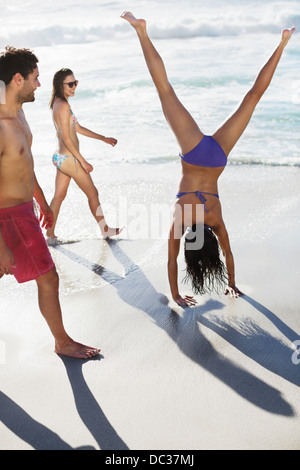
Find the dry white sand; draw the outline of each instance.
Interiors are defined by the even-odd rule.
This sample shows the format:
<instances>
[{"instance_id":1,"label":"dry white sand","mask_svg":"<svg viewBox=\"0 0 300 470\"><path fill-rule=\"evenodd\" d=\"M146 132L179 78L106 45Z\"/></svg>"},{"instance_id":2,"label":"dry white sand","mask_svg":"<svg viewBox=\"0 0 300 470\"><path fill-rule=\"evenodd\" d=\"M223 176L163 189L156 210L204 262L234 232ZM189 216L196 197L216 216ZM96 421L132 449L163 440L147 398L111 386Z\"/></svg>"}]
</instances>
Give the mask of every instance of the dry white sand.
<instances>
[{"instance_id":1,"label":"dry white sand","mask_svg":"<svg viewBox=\"0 0 300 470\"><path fill-rule=\"evenodd\" d=\"M299 168L231 167L220 184L223 212L230 234L236 262L238 286L245 294L244 298L233 299L217 294L197 297L197 306L183 310L170 299L166 267L166 240L130 240L124 235L117 241L108 242L92 238L51 248L61 280L61 300L66 328L71 336L85 343L102 348L102 354L97 360L81 361L58 357L53 351L53 341L38 308L35 282L19 285L10 277L1 280L0 325L0 363L1 381L0 404L0 448L12 450L41 449L153 449L300 449L300 365L292 362L300 356L293 348L293 342L300 341L299 243L300 235ZM169 183L164 189L169 199L173 197L174 189ZM191 294L190 286L182 285L182 294ZM181 256L180 266L182 278L184 266ZM247 171L247 184L242 180Z\"/></svg>"}]
</instances>

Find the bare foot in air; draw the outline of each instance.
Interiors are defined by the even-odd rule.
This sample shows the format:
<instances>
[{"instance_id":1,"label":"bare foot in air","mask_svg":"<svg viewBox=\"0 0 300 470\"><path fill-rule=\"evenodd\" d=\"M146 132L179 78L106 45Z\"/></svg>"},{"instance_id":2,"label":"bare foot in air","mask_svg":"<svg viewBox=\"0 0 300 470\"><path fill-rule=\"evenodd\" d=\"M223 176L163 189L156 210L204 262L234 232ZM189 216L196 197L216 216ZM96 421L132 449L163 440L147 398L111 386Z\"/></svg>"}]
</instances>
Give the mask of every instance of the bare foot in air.
<instances>
[{"instance_id":1,"label":"bare foot in air","mask_svg":"<svg viewBox=\"0 0 300 470\"><path fill-rule=\"evenodd\" d=\"M97 348L93 348L76 342L70 339L70 340L59 345L56 341L55 346L55 353L62 355L71 357L79 359L89 359L99 355L101 350Z\"/></svg>"},{"instance_id":2,"label":"bare foot in air","mask_svg":"<svg viewBox=\"0 0 300 470\"><path fill-rule=\"evenodd\" d=\"M289 29L284 29L282 32L282 42L286 45L294 32L296 29L297 28L293 27Z\"/></svg>"},{"instance_id":3,"label":"bare foot in air","mask_svg":"<svg viewBox=\"0 0 300 470\"><path fill-rule=\"evenodd\" d=\"M120 17L126 20L136 29L145 29L146 23L147 22L143 19L136 19L132 13L127 11L124 11Z\"/></svg>"}]
</instances>

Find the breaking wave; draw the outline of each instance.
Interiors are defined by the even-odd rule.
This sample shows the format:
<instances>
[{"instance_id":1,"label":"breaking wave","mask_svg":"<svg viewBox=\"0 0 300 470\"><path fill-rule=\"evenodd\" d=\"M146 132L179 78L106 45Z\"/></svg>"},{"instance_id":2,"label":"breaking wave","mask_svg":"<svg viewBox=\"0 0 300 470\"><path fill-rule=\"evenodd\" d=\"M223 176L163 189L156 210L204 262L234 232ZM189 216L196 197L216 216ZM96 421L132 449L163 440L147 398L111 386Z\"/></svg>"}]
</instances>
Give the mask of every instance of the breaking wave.
<instances>
[{"instance_id":1,"label":"breaking wave","mask_svg":"<svg viewBox=\"0 0 300 470\"><path fill-rule=\"evenodd\" d=\"M232 18L228 17L214 16L199 19L186 17L182 18L175 22L167 23L161 21L157 24L149 26L149 33L153 39L183 39L199 37L212 37L233 36L249 34L263 34L267 33L276 34L284 27L296 26L300 30L300 15L282 12L270 21L265 21L261 20L257 23L257 18L250 16L244 16ZM16 28L18 31L11 33L0 34L0 48L3 48L7 43L18 47L25 44L29 47L33 47L50 46L62 44L73 44L86 43L117 38L131 37L132 31L125 22L107 26L102 24L88 28L82 27L69 27L58 25L53 25L48 27L37 29L23 29Z\"/></svg>"}]
</instances>

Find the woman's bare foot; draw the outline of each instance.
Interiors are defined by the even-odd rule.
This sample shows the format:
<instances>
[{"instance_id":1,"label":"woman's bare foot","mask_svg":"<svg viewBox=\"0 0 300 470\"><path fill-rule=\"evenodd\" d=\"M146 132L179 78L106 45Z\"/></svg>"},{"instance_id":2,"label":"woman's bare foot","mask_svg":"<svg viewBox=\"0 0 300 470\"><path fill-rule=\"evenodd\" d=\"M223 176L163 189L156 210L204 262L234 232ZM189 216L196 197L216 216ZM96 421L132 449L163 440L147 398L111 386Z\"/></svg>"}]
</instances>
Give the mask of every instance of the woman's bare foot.
<instances>
[{"instance_id":1,"label":"woman's bare foot","mask_svg":"<svg viewBox=\"0 0 300 470\"><path fill-rule=\"evenodd\" d=\"M120 234L124 228L125 227L119 228L112 228L105 225L106 226L102 229L101 227L101 233L104 238L110 238L111 236L115 236Z\"/></svg>"},{"instance_id":2,"label":"woman's bare foot","mask_svg":"<svg viewBox=\"0 0 300 470\"><path fill-rule=\"evenodd\" d=\"M145 29L146 25L146 21L143 19L136 19L132 13L127 11L124 11L120 17L126 20L136 29Z\"/></svg>"},{"instance_id":3,"label":"woman's bare foot","mask_svg":"<svg viewBox=\"0 0 300 470\"><path fill-rule=\"evenodd\" d=\"M62 355L79 359L89 359L99 355L101 350L97 348L93 348L76 342L70 339L70 340L59 345L57 341L55 344L55 353Z\"/></svg>"},{"instance_id":4,"label":"woman's bare foot","mask_svg":"<svg viewBox=\"0 0 300 470\"><path fill-rule=\"evenodd\" d=\"M46 235L46 241L48 246L54 246L58 244L58 238L54 235L55 236Z\"/></svg>"},{"instance_id":5,"label":"woman's bare foot","mask_svg":"<svg viewBox=\"0 0 300 470\"><path fill-rule=\"evenodd\" d=\"M289 29L284 29L282 32L282 42L286 45L294 32L296 29L297 28L293 27Z\"/></svg>"}]
</instances>

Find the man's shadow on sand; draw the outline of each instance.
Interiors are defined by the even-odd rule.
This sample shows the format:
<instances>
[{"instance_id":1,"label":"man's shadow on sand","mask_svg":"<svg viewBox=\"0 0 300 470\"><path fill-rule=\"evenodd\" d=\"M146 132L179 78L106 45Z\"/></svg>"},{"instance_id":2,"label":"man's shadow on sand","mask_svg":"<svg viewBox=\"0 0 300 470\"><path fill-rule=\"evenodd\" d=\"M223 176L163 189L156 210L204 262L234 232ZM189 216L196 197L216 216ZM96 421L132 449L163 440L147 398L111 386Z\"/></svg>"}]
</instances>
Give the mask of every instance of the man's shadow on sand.
<instances>
[{"instance_id":1,"label":"man's shadow on sand","mask_svg":"<svg viewBox=\"0 0 300 470\"><path fill-rule=\"evenodd\" d=\"M82 361L62 356L60 357L64 364L72 389L77 410L80 417L98 444L101 450L130 450L110 423L89 388L83 376L82 367L85 362L96 361L100 360L104 357L100 355L92 359Z\"/></svg>"},{"instance_id":2,"label":"man's shadow on sand","mask_svg":"<svg viewBox=\"0 0 300 470\"><path fill-rule=\"evenodd\" d=\"M120 247L117 241L107 240L114 256L125 267L125 277L121 276L76 254L62 246L55 248L61 253L100 276L108 283L115 287L121 299L133 307L141 310L151 317L159 328L165 331L183 353L252 404L271 413L287 416L294 416L293 408L281 395L279 391L222 355L217 351L199 328L199 324L209 328L229 342L235 347L264 367L294 384L299 385L299 379L296 368L291 362L291 349L279 340L252 323L250 332L249 325L245 325L244 329L239 325L228 324L221 318L215 315L211 318L203 316L210 311L223 309L225 305L218 301L210 299L202 306L184 309L182 316L168 306L168 299L156 290L141 270L124 252ZM257 302L249 297L245 296L244 300L270 319L285 334L289 334L289 338L295 339L300 337L288 327L274 314ZM76 390L76 374L73 374L73 385ZM139 291L138 285L143 285L143 292ZM146 303L144 298L150 298L151 302Z\"/></svg>"},{"instance_id":3,"label":"man's shadow on sand","mask_svg":"<svg viewBox=\"0 0 300 470\"><path fill-rule=\"evenodd\" d=\"M79 415L99 446L100 450L129 450L127 446L117 433L106 417L98 403L95 399L85 381L82 371L83 364L88 361L60 356L66 369L72 389L77 410ZM91 446L83 446L74 449L57 434L34 419L4 393L0 392L0 420L9 429L21 439L26 442L35 450L96 450ZM101 356L89 360L97 361L101 360Z\"/></svg>"},{"instance_id":4,"label":"man's shadow on sand","mask_svg":"<svg viewBox=\"0 0 300 470\"><path fill-rule=\"evenodd\" d=\"M0 391L0 419L3 424L21 439L29 444L34 450L73 450L69 445L55 433L34 419L24 410L4 393Z\"/></svg>"}]
</instances>

